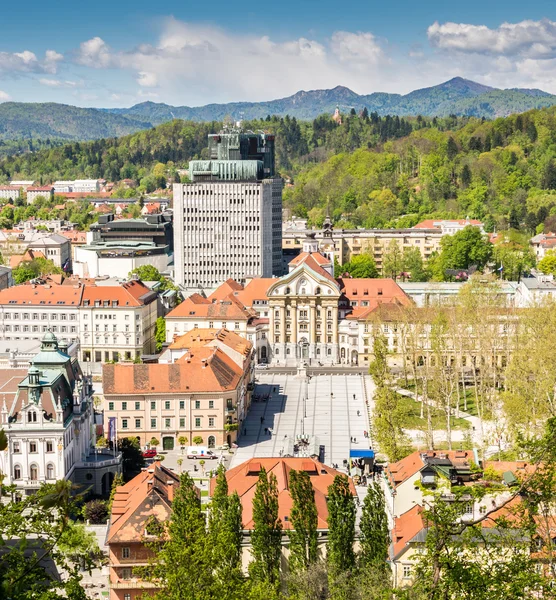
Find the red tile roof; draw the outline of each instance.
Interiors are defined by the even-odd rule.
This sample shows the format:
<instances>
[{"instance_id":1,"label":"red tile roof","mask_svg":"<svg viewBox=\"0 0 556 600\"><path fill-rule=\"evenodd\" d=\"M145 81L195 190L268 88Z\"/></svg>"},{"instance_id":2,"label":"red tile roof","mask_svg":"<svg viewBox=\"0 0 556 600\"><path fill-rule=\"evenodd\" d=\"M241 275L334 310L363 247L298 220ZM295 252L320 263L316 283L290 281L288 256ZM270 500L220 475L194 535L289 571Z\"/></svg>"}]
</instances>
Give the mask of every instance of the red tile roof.
<instances>
[{"instance_id":1,"label":"red tile roof","mask_svg":"<svg viewBox=\"0 0 556 600\"><path fill-rule=\"evenodd\" d=\"M397 558L403 551L407 545L417 534L423 530L424 524L422 517L422 506L416 505L396 519L391 534L393 550L393 559Z\"/></svg>"},{"instance_id":2,"label":"red tile roof","mask_svg":"<svg viewBox=\"0 0 556 600\"><path fill-rule=\"evenodd\" d=\"M236 390L244 371L228 356L218 348L203 347L194 349L172 364L120 364L103 364L103 386L104 394L135 395L219 392Z\"/></svg>"},{"instance_id":3,"label":"red tile roof","mask_svg":"<svg viewBox=\"0 0 556 600\"><path fill-rule=\"evenodd\" d=\"M413 229L440 229L440 223L444 222L447 223L456 223L460 225L465 225L482 226L483 224L480 220L472 219L427 219L413 226Z\"/></svg>"},{"instance_id":4,"label":"red tile roof","mask_svg":"<svg viewBox=\"0 0 556 600\"><path fill-rule=\"evenodd\" d=\"M231 278L229 278L216 289L209 297L210 300L216 299L219 300L224 300L231 294L238 291L243 290L243 285Z\"/></svg>"},{"instance_id":5,"label":"red tile roof","mask_svg":"<svg viewBox=\"0 0 556 600\"><path fill-rule=\"evenodd\" d=\"M115 300L120 307L131 306L141 306L150 303L156 299L156 293L151 291L145 284L137 280L133 280L122 284L106 286L100 285L86 285L83 297L83 306L87 301L90 305L94 306L95 301L100 301L102 305L106 300L111 305Z\"/></svg>"},{"instance_id":6,"label":"red tile roof","mask_svg":"<svg viewBox=\"0 0 556 600\"><path fill-rule=\"evenodd\" d=\"M11 287L0 291L0 305L25 305L29 306L50 305L80 306L84 287L78 284L74 286L69 286L52 284L38 285L26 285L24 284Z\"/></svg>"},{"instance_id":7,"label":"red tile roof","mask_svg":"<svg viewBox=\"0 0 556 600\"><path fill-rule=\"evenodd\" d=\"M329 280L335 284L337 283L333 276L324 269L322 265L330 264L330 261L320 253L311 253L303 252L289 263L293 264L296 268L302 264L304 264L318 274Z\"/></svg>"},{"instance_id":8,"label":"red tile roof","mask_svg":"<svg viewBox=\"0 0 556 600\"><path fill-rule=\"evenodd\" d=\"M277 480L279 516L282 521L283 528L287 530L292 528L289 518L291 514L292 501L289 489L289 478L292 470L305 471L309 473L315 494L315 499L318 515L318 529L327 529L327 520L328 516L327 503L328 489L340 472L311 458L253 458L248 461L227 471L226 476L228 484L229 493L237 492L242 505L242 520L244 529L250 530L254 528L252 503L255 492L260 470L264 468L268 474L273 473ZM350 488L355 497L356 491L353 483L350 478ZM211 481L211 494L215 486L214 477Z\"/></svg>"},{"instance_id":9,"label":"red tile roof","mask_svg":"<svg viewBox=\"0 0 556 600\"><path fill-rule=\"evenodd\" d=\"M222 320L232 319L239 321L246 321L256 316L255 312L251 309L245 308L242 303L233 296L229 296L224 300L216 300L212 301L203 297L198 294L193 294L170 312L166 318L181 318L197 320L201 318L212 318Z\"/></svg>"}]
</instances>

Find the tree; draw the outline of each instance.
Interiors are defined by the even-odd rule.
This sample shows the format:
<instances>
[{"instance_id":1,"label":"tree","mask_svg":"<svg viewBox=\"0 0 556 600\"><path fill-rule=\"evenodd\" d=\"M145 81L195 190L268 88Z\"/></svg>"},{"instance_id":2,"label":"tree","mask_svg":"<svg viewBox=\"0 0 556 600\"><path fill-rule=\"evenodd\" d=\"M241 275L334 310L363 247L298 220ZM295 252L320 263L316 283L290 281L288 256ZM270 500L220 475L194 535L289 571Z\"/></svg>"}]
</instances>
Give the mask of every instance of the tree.
<instances>
[{"instance_id":1,"label":"tree","mask_svg":"<svg viewBox=\"0 0 556 600\"><path fill-rule=\"evenodd\" d=\"M317 561L317 536L318 514L315 502L314 490L309 474L305 471L299 471L291 470L289 478L289 484L292 501L292 507L290 515L292 530L289 535L290 539L290 548L289 565L292 572L304 571Z\"/></svg>"},{"instance_id":2,"label":"tree","mask_svg":"<svg viewBox=\"0 0 556 600\"><path fill-rule=\"evenodd\" d=\"M328 544L327 561L329 569L329 578L332 588L341 575L351 573L355 568L355 555L353 546L355 535L355 524L356 514L355 501L352 494L347 476L343 475L337 475L328 490Z\"/></svg>"},{"instance_id":3,"label":"tree","mask_svg":"<svg viewBox=\"0 0 556 600\"><path fill-rule=\"evenodd\" d=\"M368 486L367 494L364 501L360 525L361 534L360 539L361 550L360 559L360 566L364 568L371 568L385 573L387 569L387 563L390 540L388 523L385 508L385 502L384 495L378 483L374 480L372 484Z\"/></svg>"},{"instance_id":4,"label":"tree","mask_svg":"<svg viewBox=\"0 0 556 600\"><path fill-rule=\"evenodd\" d=\"M159 281L163 278L159 271L154 266L150 265L142 265L132 270L129 274L130 277L137 276L139 280L144 281Z\"/></svg>"},{"instance_id":5,"label":"tree","mask_svg":"<svg viewBox=\"0 0 556 600\"><path fill-rule=\"evenodd\" d=\"M208 526L209 546L212 551L211 563L214 567L215 589L214 597L225 598L241 598L243 591L244 579L241 567L242 515L242 506L237 492L229 495L224 465L220 465L217 471L215 488L209 509Z\"/></svg>"},{"instance_id":6,"label":"tree","mask_svg":"<svg viewBox=\"0 0 556 600\"><path fill-rule=\"evenodd\" d=\"M151 573L152 578L162 583L162 590L155 595L156 600L210 600L214 584L211 560L211 550L206 532L205 516L201 508L200 494L190 476L183 472L172 503L172 514L166 530L168 536L162 535L163 540L161 548L158 541L153 549L156 554Z\"/></svg>"},{"instance_id":7,"label":"tree","mask_svg":"<svg viewBox=\"0 0 556 600\"><path fill-rule=\"evenodd\" d=\"M195 445L199 445L203 443L203 439L202 436L198 435L193 437L192 441Z\"/></svg>"},{"instance_id":8,"label":"tree","mask_svg":"<svg viewBox=\"0 0 556 600\"><path fill-rule=\"evenodd\" d=\"M111 490L109 498L107 505L107 511L110 516L115 495L118 487L124 485L124 479L122 474L118 472L115 476L112 483Z\"/></svg>"},{"instance_id":9,"label":"tree","mask_svg":"<svg viewBox=\"0 0 556 600\"><path fill-rule=\"evenodd\" d=\"M383 260L382 273L383 277L390 277L396 280L403 267L403 254L397 241L392 239L383 253Z\"/></svg>"},{"instance_id":10,"label":"tree","mask_svg":"<svg viewBox=\"0 0 556 600\"><path fill-rule=\"evenodd\" d=\"M83 517L87 520L94 524L98 524L105 523L108 516L107 503L102 500L91 500L84 505L83 510Z\"/></svg>"},{"instance_id":11,"label":"tree","mask_svg":"<svg viewBox=\"0 0 556 600\"><path fill-rule=\"evenodd\" d=\"M183 435L180 435L178 438L178 442L180 445L183 452L183 448L187 445L188 441L188 440L187 436Z\"/></svg>"},{"instance_id":12,"label":"tree","mask_svg":"<svg viewBox=\"0 0 556 600\"><path fill-rule=\"evenodd\" d=\"M276 477L271 473L268 477L265 469L261 468L253 500L253 520L254 526L251 536L251 551L253 559L249 566L249 573L253 581L266 586L271 590L276 590L279 582L281 551L282 523L278 514L278 494Z\"/></svg>"},{"instance_id":13,"label":"tree","mask_svg":"<svg viewBox=\"0 0 556 600\"><path fill-rule=\"evenodd\" d=\"M132 437L118 439L118 449L122 454L122 467L124 480L129 481L141 471L145 464L142 454L139 442L136 438Z\"/></svg>"},{"instance_id":14,"label":"tree","mask_svg":"<svg viewBox=\"0 0 556 600\"><path fill-rule=\"evenodd\" d=\"M549 274L556 275L556 253L553 251L548 251L545 255L539 262L537 266L540 271L545 274Z\"/></svg>"},{"instance_id":15,"label":"tree","mask_svg":"<svg viewBox=\"0 0 556 600\"><path fill-rule=\"evenodd\" d=\"M426 269L425 269L421 252L418 248L404 248L402 260L404 272L409 272L411 277L411 282L421 282L429 280L429 274Z\"/></svg>"},{"instance_id":16,"label":"tree","mask_svg":"<svg viewBox=\"0 0 556 600\"><path fill-rule=\"evenodd\" d=\"M13 270L13 276L15 284L20 284L40 276L44 276L54 274L61 274L64 272L52 262L52 261L42 257L38 257L30 261L23 261L18 267Z\"/></svg>"},{"instance_id":17,"label":"tree","mask_svg":"<svg viewBox=\"0 0 556 600\"><path fill-rule=\"evenodd\" d=\"M164 317L158 317L156 321L155 330L156 351L161 352L163 345L166 341L166 326Z\"/></svg>"},{"instance_id":18,"label":"tree","mask_svg":"<svg viewBox=\"0 0 556 600\"><path fill-rule=\"evenodd\" d=\"M346 272L350 274L354 278L374 278L378 277L378 271L373 256L367 253L363 253L355 256L350 261L341 267L340 271L342 274Z\"/></svg>"}]
</instances>

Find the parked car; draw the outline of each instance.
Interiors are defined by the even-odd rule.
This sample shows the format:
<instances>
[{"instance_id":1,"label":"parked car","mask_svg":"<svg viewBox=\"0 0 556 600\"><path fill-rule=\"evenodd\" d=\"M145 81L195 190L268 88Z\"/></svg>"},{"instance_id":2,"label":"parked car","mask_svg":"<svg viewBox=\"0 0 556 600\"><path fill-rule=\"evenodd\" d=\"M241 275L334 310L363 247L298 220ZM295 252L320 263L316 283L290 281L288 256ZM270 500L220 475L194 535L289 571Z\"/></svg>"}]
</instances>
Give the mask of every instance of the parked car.
<instances>
[{"instance_id":1,"label":"parked car","mask_svg":"<svg viewBox=\"0 0 556 600\"><path fill-rule=\"evenodd\" d=\"M143 452L143 457L146 458L154 458L156 455L157 457L158 451L155 449L149 449Z\"/></svg>"},{"instance_id":2,"label":"parked car","mask_svg":"<svg viewBox=\"0 0 556 600\"><path fill-rule=\"evenodd\" d=\"M218 459L218 456L204 446L189 446L187 450L187 459L207 459L209 460Z\"/></svg>"}]
</instances>

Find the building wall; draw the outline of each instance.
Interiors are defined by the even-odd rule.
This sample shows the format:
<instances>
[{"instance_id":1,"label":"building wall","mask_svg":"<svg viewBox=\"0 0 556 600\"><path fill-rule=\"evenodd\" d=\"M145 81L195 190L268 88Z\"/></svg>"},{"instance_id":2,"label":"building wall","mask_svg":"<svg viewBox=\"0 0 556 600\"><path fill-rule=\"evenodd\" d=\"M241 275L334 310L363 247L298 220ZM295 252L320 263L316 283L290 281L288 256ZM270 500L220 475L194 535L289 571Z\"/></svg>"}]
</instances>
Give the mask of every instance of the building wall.
<instances>
[{"instance_id":1,"label":"building wall","mask_svg":"<svg viewBox=\"0 0 556 600\"><path fill-rule=\"evenodd\" d=\"M282 179L270 179L259 182L214 182L183 184L174 184L174 218L175 280L177 284L190 289L196 289L200 286L211 290L230 277L240 281L247 276L272 277L274 268L281 272L281 229L277 225L281 217Z\"/></svg>"},{"instance_id":2,"label":"building wall","mask_svg":"<svg viewBox=\"0 0 556 600\"><path fill-rule=\"evenodd\" d=\"M154 592L155 588L150 583L142 582L133 574L133 567L144 567L152 558L152 551L146 548L143 543L130 541L116 544L112 542L109 547L109 568L110 600L138 600L144 597L145 593Z\"/></svg>"},{"instance_id":3,"label":"building wall","mask_svg":"<svg viewBox=\"0 0 556 600\"><path fill-rule=\"evenodd\" d=\"M12 306L8 304L0 306L0 335L5 339L30 339L41 340L49 329L61 338L73 341L79 341L79 328L78 307L61 306L23 305Z\"/></svg>"},{"instance_id":4,"label":"building wall","mask_svg":"<svg viewBox=\"0 0 556 600\"><path fill-rule=\"evenodd\" d=\"M94 278L102 276L116 277L126 279L131 271L140 266L147 265L151 265L161 272L165 271L168 265L168 256L163 254L144 256L124 257L126 256L105 257L99 256L97 250L89 250L84 247L76 247L75 252L76 261L73 265L73 273L81 277L90 277Z\"/></svg>"},{"instance_id":5,"label":"building wall","mask_svg":"<svg viewBox=\"0 0 556 600\"><path fill-rule=\"evenodd\" d=\"M200 316L193 319L189 319L181 317L171 318L166 318L166 342L172 342L175 336L180 336L193 330L200 328L218 329L223 328L233 331L238 334L247 339L249 326L245 319L236 321L228 320L222 320L214 318L205 318Z\"/></svg>"}]
</instances>

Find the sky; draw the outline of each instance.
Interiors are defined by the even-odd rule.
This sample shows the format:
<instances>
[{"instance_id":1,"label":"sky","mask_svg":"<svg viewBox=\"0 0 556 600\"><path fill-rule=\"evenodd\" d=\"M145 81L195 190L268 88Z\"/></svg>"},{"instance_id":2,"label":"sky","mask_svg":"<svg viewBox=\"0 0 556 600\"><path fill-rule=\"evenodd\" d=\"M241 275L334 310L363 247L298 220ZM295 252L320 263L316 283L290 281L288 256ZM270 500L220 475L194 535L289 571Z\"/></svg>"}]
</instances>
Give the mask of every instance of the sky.
<instances>
[{"instance_id":1,"label":"sky","mask_svg":"<svg viewBox=\"0 0 556 600\"><path fill-rule=\"evenodd\" d=\"M146 100L177 105L197 106L211 103L269 100L288 96L300 90L323 89L343 85L362 95L374 92L407 93L415 89L435 85L457 76L500 88L529 87L556 93L556 3L552 0L466 0L462 3L443 0L397 0L388 2L373 0L268 0L264 3L244 2L169 0L158 2L139 0L60 0L48 1L9 2L2 10L3 25L0 40L0 101L53 102L92 107L126 107Z\"/></svg>"}]
</instances>

